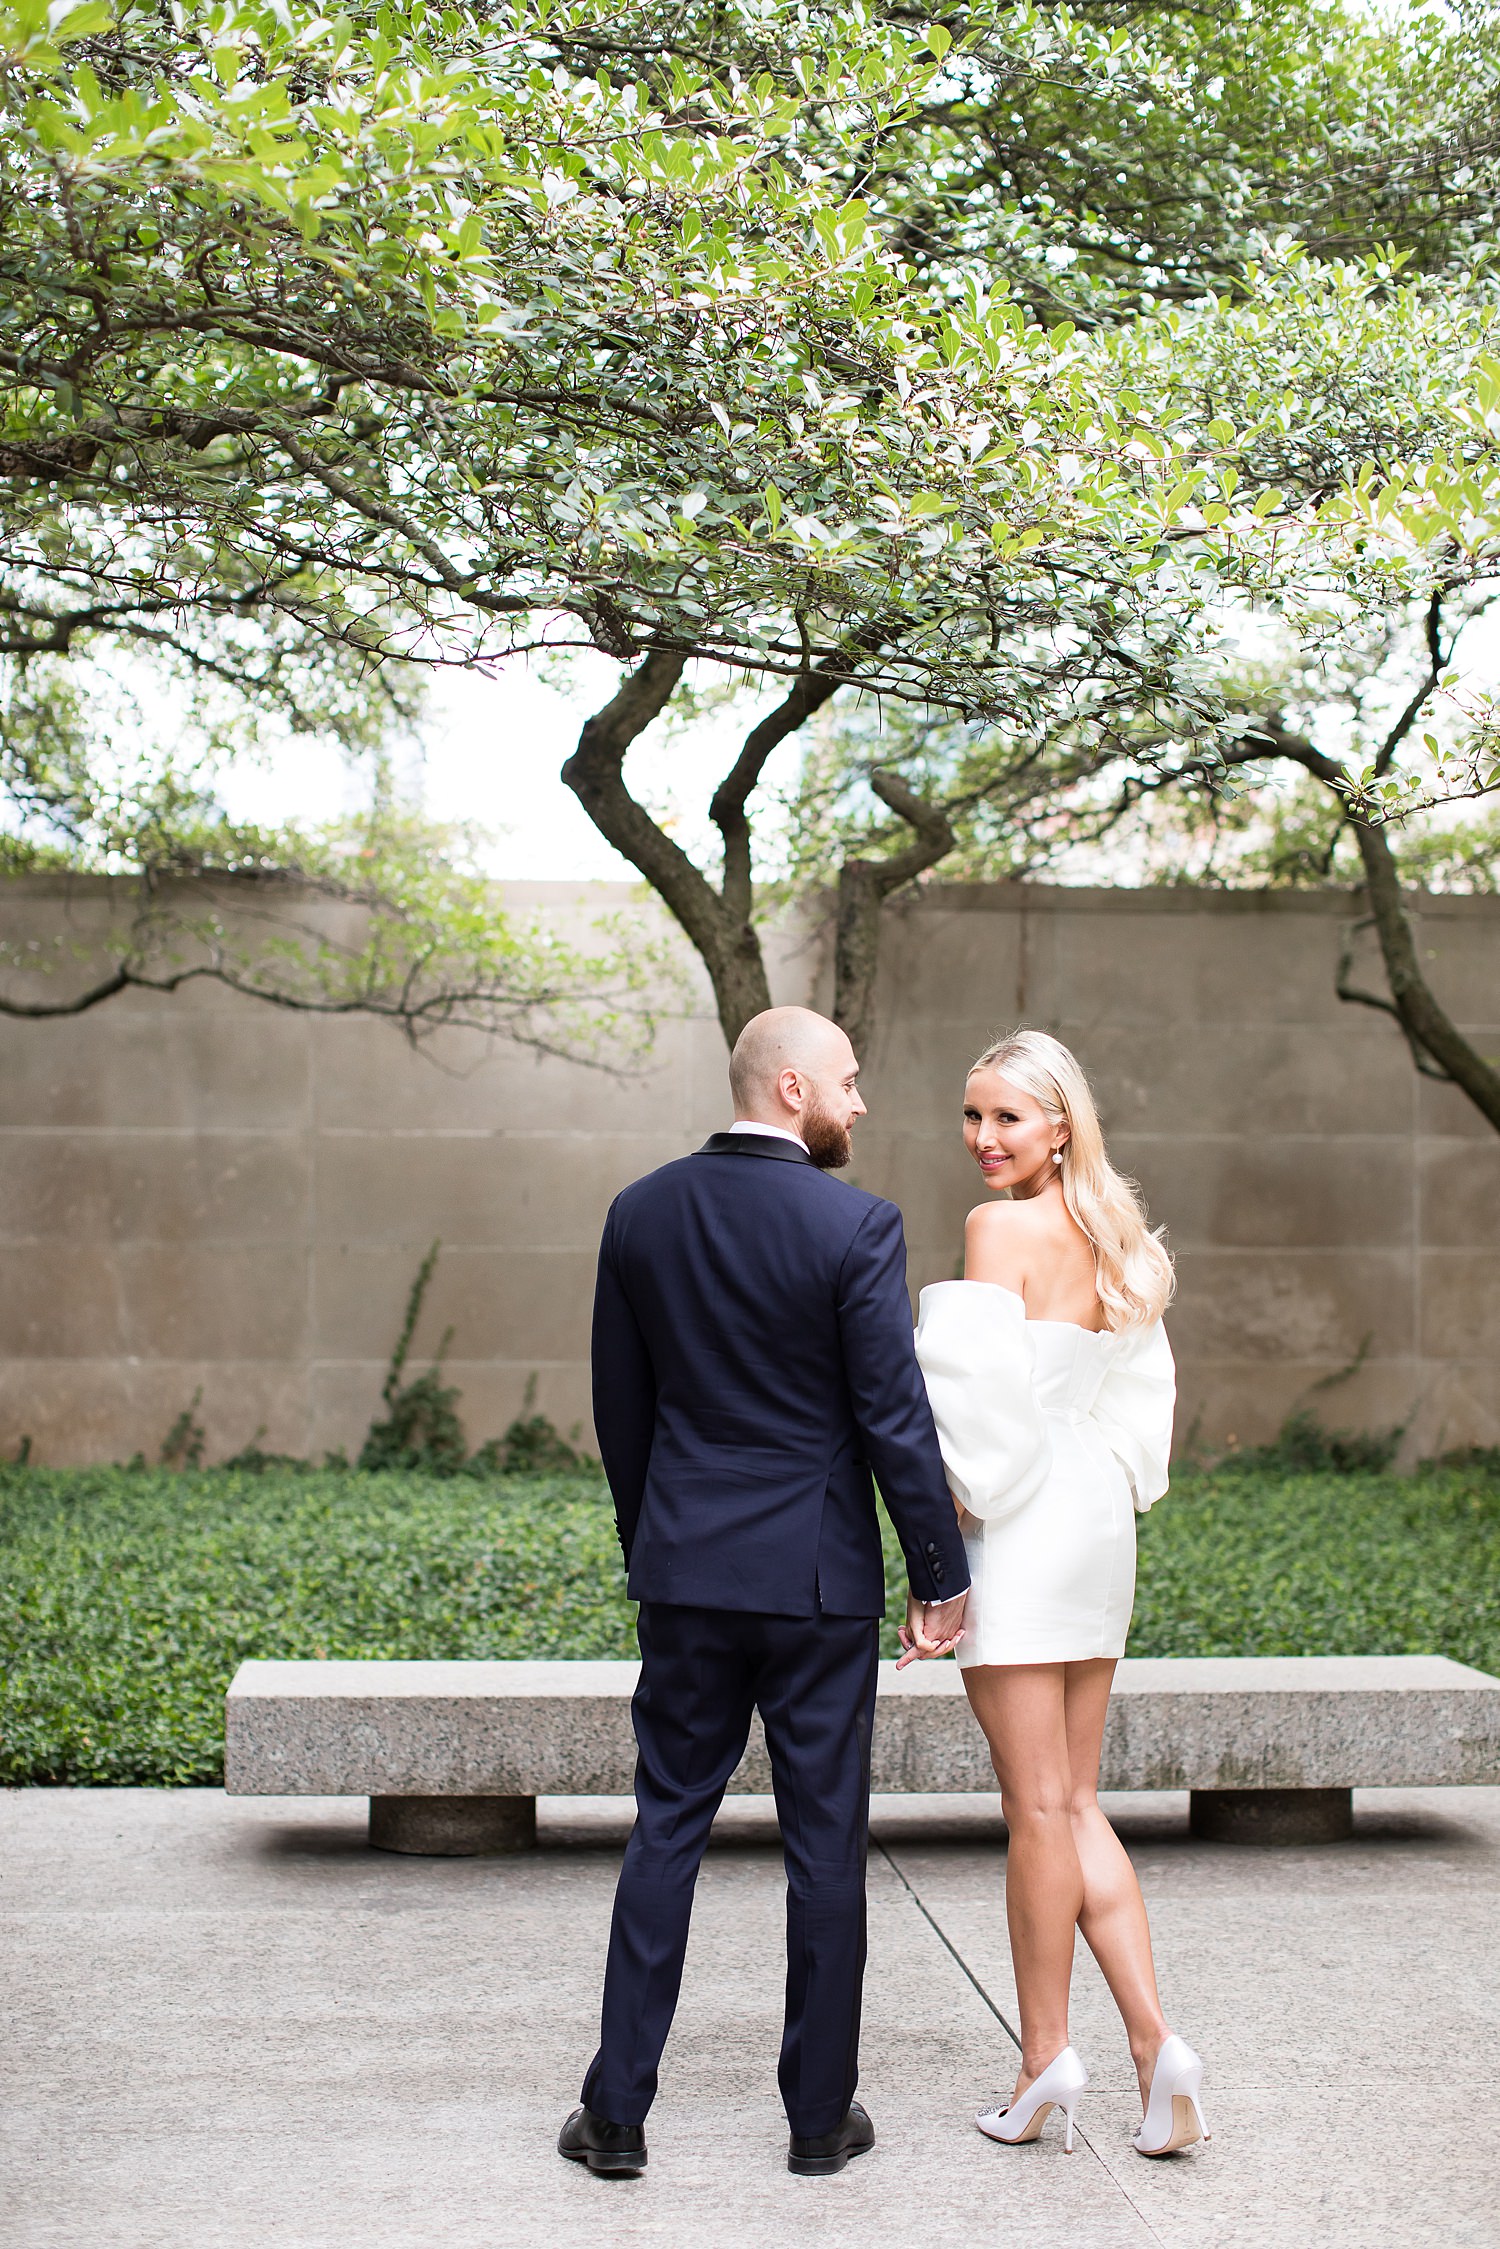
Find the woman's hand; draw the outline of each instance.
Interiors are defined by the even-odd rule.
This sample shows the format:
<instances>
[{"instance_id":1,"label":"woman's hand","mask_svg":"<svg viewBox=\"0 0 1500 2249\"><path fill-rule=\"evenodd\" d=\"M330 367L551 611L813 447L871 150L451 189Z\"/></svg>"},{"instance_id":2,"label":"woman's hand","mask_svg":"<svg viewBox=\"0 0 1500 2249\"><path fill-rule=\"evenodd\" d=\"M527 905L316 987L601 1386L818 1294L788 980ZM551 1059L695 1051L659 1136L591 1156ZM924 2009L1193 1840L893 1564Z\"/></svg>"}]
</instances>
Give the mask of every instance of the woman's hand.
<instances>
[{"instance_id":1,"label":"woman's hand","mask_svg":"<svg viewBox=\"0 0 1500 2249\"><path fill-rule=\"evenodd\" d=\"M904 1652L897 1662L898 1671L914 1660L929 1660L950 1654L963 1639L962 1623L967 1597L966 1592L946 1602L926 1604L909 1592L905 1625L898 1629L898 1637Z\"/></svg>"}]
</instances>

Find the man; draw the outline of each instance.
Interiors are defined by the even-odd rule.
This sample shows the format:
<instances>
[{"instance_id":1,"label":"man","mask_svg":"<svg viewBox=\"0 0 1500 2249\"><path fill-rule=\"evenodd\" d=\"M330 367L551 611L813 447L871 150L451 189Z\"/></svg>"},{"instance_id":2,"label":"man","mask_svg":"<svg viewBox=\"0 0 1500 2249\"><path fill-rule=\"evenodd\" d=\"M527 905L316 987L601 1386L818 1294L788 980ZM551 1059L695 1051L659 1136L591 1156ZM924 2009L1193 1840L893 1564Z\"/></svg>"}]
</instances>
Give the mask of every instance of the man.
<instances>
[{"instance_id":1,"label":"man","mask_svg":"<svg viewBox=\"0 0 1500 2249\"><path fill-rule=\"evenodd\" d=\"M637 1819L617 1887L603 1997L601 2042L558 2150L599 2173L638 2176L648 2160L643 2128L678 1994L696 1876L713 1818L759 1707L770 1756L788 1880L786 2012L779 2070L794 2173L830 2174L873 2143L873 2125L854 2099L863 1968L870 1749L884 1576L872 1472L902 1542L912 1591L907 1616L921 1657L947 1652L960 1628L969 1574L913 1344L900 1212L828 1175L849 1161L851 1125L864 1113L851 1043L837 1026L804 1008L776 1008L751 1019L730 1058L733 1127L625 1190L610 1209L601 1246L592 1341L595 1422L639 1619L642 1672L634 1703Z\"/></svg>"}]
</instances>

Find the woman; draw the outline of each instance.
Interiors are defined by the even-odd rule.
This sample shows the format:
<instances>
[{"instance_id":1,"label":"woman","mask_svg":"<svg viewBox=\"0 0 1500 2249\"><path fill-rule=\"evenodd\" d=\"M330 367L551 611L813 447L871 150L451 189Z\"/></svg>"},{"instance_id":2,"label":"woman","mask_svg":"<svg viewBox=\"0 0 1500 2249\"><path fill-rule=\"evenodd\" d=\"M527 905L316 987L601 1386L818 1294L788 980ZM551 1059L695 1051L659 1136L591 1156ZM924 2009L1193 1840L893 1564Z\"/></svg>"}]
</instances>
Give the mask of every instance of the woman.
<instances>
[{"instance_id":1,"label":"woman","mask_svg":"<svg viewBox=\"0 0 1500 2249\"><path fill-rule=\"evenodd\" d=\"M1093 1950L1125 2023L1145 2113L1132 2143L1142 2155L1165 2155L1208 2136L1199 2100L1203 2064L1161 2013L1145 1907L1129 1859L1097 1803L1098 1766L1115 1662L1124 1652L1134 1598L1135 1515L1166 1490L1175 1378L1161 1316L1174 1288L1170 1261L1128 1182L1109 1164L1092 1096L1073 1054L1046 1033L1022 1030L983 1052L965 1083L964 1138L997 1201L972 1211L965 1230L964 1279L923 1290L917 1344L969 1553L972 1584L958 1659L972 1708L988 1740L1009 1830L1006 1901L1022 2029L1021 2065L1010 2103L980 2112L979 2129L1008 2145L1037 2138L1052 2105L1065 2111L1065 2148L1071 2151L1075 2107L1088 2078L1069 2042L1068 2010L1075 1927Z\"/></svg>"}]
</instances>

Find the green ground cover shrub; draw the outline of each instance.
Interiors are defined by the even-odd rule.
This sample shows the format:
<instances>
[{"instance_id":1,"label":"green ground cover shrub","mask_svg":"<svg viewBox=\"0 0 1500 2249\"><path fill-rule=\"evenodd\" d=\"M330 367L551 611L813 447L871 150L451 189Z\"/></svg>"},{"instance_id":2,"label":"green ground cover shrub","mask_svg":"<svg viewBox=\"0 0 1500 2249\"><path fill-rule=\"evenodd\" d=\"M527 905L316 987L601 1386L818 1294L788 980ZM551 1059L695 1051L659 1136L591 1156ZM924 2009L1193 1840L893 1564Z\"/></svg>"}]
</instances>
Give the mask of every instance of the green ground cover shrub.
<instances>
[{"instance_id":1,"label":"green ground cover shrub","mask_svg":"<svg viewBox=\"0 0 1500 2249\"><path fill-rule=\"evenodd\" d=\"M1171 1493L1140 1523L1138 1589L1129 1653L1137 1655L1437 1653L1500 1674L1500 1475L1493 1457L1472 1454L1404 1476L1351 1471L1276 1476L1228 1462L1212 1472L1178 1476Z\"/></svg>"},{"instance_id":2,"label":"green ground cover shrub","mask_svg":"<svg viewBox=\"0 0 1500 2249\"><path fill-rule=\"evenodd\" d=\"M479 1482L465 1477L284 1471L34 1470L0 1469L0 1782L100 1785L214 1783L221 1775L222 1693L239 1660L249 1656L607 1657L633 1654L633 1631L606 1492L597 1474L576 1471ZM1476 1456L1407 1478L1371 1473L1272 1473L1253 1462L1180 1475L1172 1493L1141 1525L1141 1564L1132 1654L1439 1653L1500 1672L1500 1462ZM893 1653L902 1582L898 1550L887 1533L892 1603L885 1650Z\"/></svg>"},{"instance_id":3,"label":"green ground cover shrub","mask_svg":"<svg viewBox=\"0 0 1500 2249\"><path fill-rule=\"evenodd\" d=\"M633 1653L632 1613L623 1596L619 1550L604 1485L598 1475L535 1476L488 1484L433 1475L211 1470L190 1475L102 1467L94 1470L0 1472L0 1782L208 1784L221 1777L223 1691L244 1657L606 1657Z\"/></svg>"}]
</instances>

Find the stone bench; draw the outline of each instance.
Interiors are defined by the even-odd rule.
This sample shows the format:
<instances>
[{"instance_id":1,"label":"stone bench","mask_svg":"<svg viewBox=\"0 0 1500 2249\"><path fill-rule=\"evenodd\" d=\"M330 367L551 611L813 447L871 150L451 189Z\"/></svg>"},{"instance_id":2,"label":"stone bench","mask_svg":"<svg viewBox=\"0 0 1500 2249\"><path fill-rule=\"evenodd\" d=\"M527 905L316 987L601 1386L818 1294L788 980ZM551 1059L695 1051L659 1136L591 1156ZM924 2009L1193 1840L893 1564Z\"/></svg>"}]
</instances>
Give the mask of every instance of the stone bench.
<instances>
[{"instance_id":1,"label":"stone bench","mask_svg":"<svg viewBox=\"0 0 1500 2249\"><path fill-rule=\"evenodd\" d=\"M239 1795L368 1795L371 1843L387 1849L447 1855L522 1849L534 1843L537 1796L630 1794L635 1756L629 1709L638 1666L606 1661L326 1661L246 1661L229 1688L226 1712L226 1791ZM1100 1786L1109 1791L1189 1790L1192 1832L1210 1840L1275 1843L1335 1840L1351 1833L1353 1788L1500 1783L1500 1681L1440 1656L1139 1659L1120 1663L1106 1733ZM974 1793L996 1788L986 1749L953 1663L913 1665L899 1674L889 1661L881 1664L871 1780L875 1793ZM758 1720L730 1793L769 1794L770 1770Z\"/></svg>"}]
</instances>

